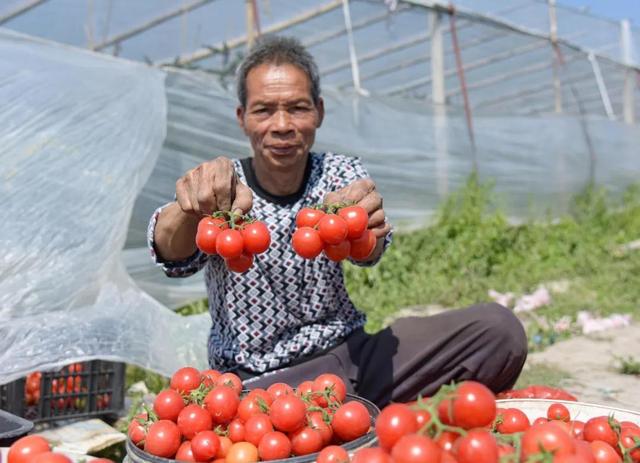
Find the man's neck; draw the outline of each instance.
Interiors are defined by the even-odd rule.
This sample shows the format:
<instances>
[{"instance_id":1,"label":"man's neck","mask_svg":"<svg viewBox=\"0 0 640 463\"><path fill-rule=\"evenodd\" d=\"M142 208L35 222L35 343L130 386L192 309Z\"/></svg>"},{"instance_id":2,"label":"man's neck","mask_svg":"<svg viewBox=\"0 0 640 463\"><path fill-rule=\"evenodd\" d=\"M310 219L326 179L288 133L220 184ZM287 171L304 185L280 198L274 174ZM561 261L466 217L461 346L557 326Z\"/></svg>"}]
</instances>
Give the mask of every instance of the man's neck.
<instances>
[{"instance_id":1,"label":"man's neck","mask_svg":"<svg viewBox=\"0 0 640 463\"><path fill-rule=\"evenodd\" d=\"M286 171L275 171L269 170L261 163L259 158L253 157L252 164L256 179L261 188L272 195L279 196L285 196L296 193L300 188L303 181L306 167L306 162L308 162L308 155L300 164L293 169Z\"/></svg>"}]
</instances>

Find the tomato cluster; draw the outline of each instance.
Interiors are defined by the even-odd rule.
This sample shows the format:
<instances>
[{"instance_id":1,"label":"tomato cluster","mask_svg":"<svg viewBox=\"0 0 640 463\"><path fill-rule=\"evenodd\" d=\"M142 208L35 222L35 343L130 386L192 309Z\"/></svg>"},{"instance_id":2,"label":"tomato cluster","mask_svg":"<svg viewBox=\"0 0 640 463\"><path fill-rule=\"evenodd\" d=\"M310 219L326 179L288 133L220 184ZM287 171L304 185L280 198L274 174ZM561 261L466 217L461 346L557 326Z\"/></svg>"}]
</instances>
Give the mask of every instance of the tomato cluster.
<instances>
[{"instance_id":1,"label":"tomato cluster","mask_svg":"<svg viewBox=\"0 0 640 463\"><path fill-rule=\"evenodd\" d=\"M455 386L445 386L433 397L406 404L392 404L383 409L375 424L379 447L358 450L351 459L351 463L494 463L500 462L525 463L541 462L558 463L610 463L617 462L640 463L640 428L636 423L616 421L612 416L595 417L585 422L572 419L567 407L560 403L549 405L546 416L537 418L532 424L524 412L516 408L499 408L492 392L480 383L467 381ZM317 462L326 463L336 460L327 460L321 452Z\"/></svg>"},{"instance_id":2,"label":"tomato cluster","mask_svg":"<svg viewBox=\"0 0 640 463\"><path fill-rule=\"evenodd\" d=\"M173 374L169 388L158 393L152 408L138 414L128 427L128 435L133 443L153 455L183 461L241 463L274 460L315 453L326 447L355 440L370 431L371 417L367 408L360 401L346 401L346 386L340 377L332 374L321 374L312 381L304 381L296 389L284 383L274 383L267 389L256 389L243 393L241 380L237 375L210 370L200 371L191 367L184 367Z\"/></svg>"},{"instance_id":3,"label":"tomato cluster","mask_svg":"<svg viewBox=\"0 0 640 463\"><path fill-rule=\"evenodd\" d=\"M197 227L196 244L201 251L209 255L219 255L223 258L228 269L234 272L241 273L245 272L253 265L254 255L266 252L271 242L270 233L265 223L244 215L238 215L231 212L216 212L211 216L207 216L201 219Z\"/></svg>"},{"instance_id":4,"label":"tomato cluster","mask_svg":"<svg viewBox=\"0 0 640 463\"><path fill-rule=\"evenodd\" d=\"M55 378L51 379L50 392L50 405L52 409L60 411L77 410L85 410L88 393L86 381L82 374L84 367L82 363L73 363L60 371ZM27 375L25 382L25 403L29 406L35 406L40 402L41 396L41 390L42 372L34 372ZM109 407L111 398L109 393L105 393L96 395L96 406L97 410L103 410Z\"/></svg>"},{"instance_id":5,"label":"tomato cluster","mask_svg":"<svg viewBox=\"0 0 640 463\"><path fill-rule=\"evenodd\" d=\"M350 257L357 260L364 260L372 253L376 243L376 236L368 227L368 213L363 207L355 205L333 205L323 208L316 208L306 207L301 209L296 216L296 229L293 235L292 242L293 248L297 254L306 259L315 259L322 251L328 259L338 262Z\"/></svg>"},{"instance_id":6,"label":"tomato cluster","mask_svg":"<svg viewBox=\"0 0 640 463\"><path fill-rule=\"evenodd\" d=\"M19 439L11 445L9 449L7 463L72 463L71 459L61 453L53 452L49 443L46 439L38 435L30 435ZM113 463L113 461L105 458L91 459L92 463Z\"/></svg>"}]
</instances>

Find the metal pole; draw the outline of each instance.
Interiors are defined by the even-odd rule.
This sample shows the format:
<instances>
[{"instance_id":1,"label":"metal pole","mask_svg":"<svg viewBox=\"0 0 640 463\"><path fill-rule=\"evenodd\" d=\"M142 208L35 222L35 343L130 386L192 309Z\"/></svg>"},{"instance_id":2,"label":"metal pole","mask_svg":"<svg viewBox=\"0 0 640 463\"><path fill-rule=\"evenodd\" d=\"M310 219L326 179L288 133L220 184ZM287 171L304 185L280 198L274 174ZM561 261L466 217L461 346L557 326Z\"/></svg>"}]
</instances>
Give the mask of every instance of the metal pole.
<instances>
[{"instance_id":1,"label":"metal pole","mask_svg":"<svg viewBox=\"0 0 640 463\"><path fill-rule=\"evenodd\" d=\"M549 10L550 34L550 38L553 49L553 77L554 93L555 113L562 113L562 92L559 71L558 41L557 28L556 1L554 0L548 0Z\"/></svg>"},{"instance_id":2,"label":"metal pole","mask_svg":"<svg viewBox=\"0 0 640 463\"><path fill-rule=\"evenodd\" d=\"M635 87L635 77L636 71L628 67L625 71L625 79L623 99L623 110L625 123L630 124L635 124L635 97L634 93ZM632 34L630 24L628 20L621 20L621 41L623 60L624 64L628 65L632 65Z\"/></svg>"},{"instance_id":3,"label":"metal pole","mask_svg":"<svg viewBox=\"0 0 640 463\"><path fill-rule=\"evenodd\" d=\"M614 114L609 96L602 74L599 64L596 57L593 53L589 53L588 58L591 63L601 99L607 115L610 120L615 120L615 114Z\"/></svg>"},{"instance_id":4,"label":"metal pole","mask_svg":"<svg viewBox=\"0 0 640 463\"><path fill-rule=\"evenodd\" d=\"M245 0L246 16L246 21L247 43L247 48L251 49L253 45L255 39L254 34L255 31L254 26L254 13L253 6L251 0Z\"/></svg>"},{"instance_id":5,"label":"metal pole","mask_svg":"<svg viewBox=\"0 0 640 463\"><path fill-rule=\"evenodd\" d=\"M456 60L456 66L460 84L460 89L463 95L464 107L468 132L473 152L474 152L474 167L476 167L475 150L475 139L473 127L473 122L465 77L461 54L457 36L455 20L455 11L452 11L449 18L452 42Z\"/></svg>"},{"instance_id":6,"label":"metal pole","mask_svg":"<svg viewBox=\"0 0 640 463\"><path fill-rule=\"evenodd\" d=\"M0 16L0 25L1 25L23 14L39 5L43 3L48 0L32 0L24 3L18 6L11 11Z\"/></svg>"},{"instance_id":7,"label":"metal pole","mask_svg":"<svg viewBox=\"0 0 640 463\"><path fill-rule=\"evenodd\" d=\"M361 87L360 82L360 77L359 68L352 28L349 4L349 0L343 0L343 14L345 26L347 33L349 55L350 59L353 83L355 90L360 94L365 93Z\"/></svg>"},{"instance_id":8,"label":"metal pole","mask_svg":"<svg viewBox=\"0 0 640 463\"><path fill-rule=\"evenodd\" d=\"M442 35L442 13L438 11L432 11L430 14L430 30L431 52L431 65L432 87L432 99L434 104L439 105L445 105L446 101L445 96L444 56L444 49Z\"/></svg>"}]
</instances>

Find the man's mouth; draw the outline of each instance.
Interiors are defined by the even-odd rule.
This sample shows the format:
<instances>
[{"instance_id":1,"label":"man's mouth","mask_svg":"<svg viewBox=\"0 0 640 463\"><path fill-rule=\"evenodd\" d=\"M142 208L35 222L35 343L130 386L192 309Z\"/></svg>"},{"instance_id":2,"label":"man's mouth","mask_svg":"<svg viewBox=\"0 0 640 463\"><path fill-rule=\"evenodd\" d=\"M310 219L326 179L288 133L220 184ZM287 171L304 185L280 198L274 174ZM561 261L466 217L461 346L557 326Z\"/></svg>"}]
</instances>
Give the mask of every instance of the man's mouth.
<instances>
[{"instance_id":1,"label":"man's mouth","mask_svg":"<svg viewBox=\"0 0 640 463\"><path fill-rule=\"evenodd\" d=\"M299 145L271 145L267 148L274 154L279 155L286 155L291 154L297 150L298 146Z\"/></svg>"}]
</instances>

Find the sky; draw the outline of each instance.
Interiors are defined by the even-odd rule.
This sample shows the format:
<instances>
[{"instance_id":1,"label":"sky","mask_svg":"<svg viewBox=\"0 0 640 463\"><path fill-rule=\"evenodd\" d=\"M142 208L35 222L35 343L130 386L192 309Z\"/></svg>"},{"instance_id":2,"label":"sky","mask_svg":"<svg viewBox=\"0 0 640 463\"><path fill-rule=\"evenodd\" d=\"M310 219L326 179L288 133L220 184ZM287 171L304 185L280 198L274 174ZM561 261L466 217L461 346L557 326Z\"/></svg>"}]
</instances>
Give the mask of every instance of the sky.
<instances>
[{"instance_id":1,"label":"sky","mask_svg":"<svg viewBox=\"0 0 640 463\"><path fill-rule=\"evenodd\" d=\"M640 26L640 0L557 0L558 4L588 9L591 13L617 20L628 19L636 26Z\"/></svg>"}]
</instances>

